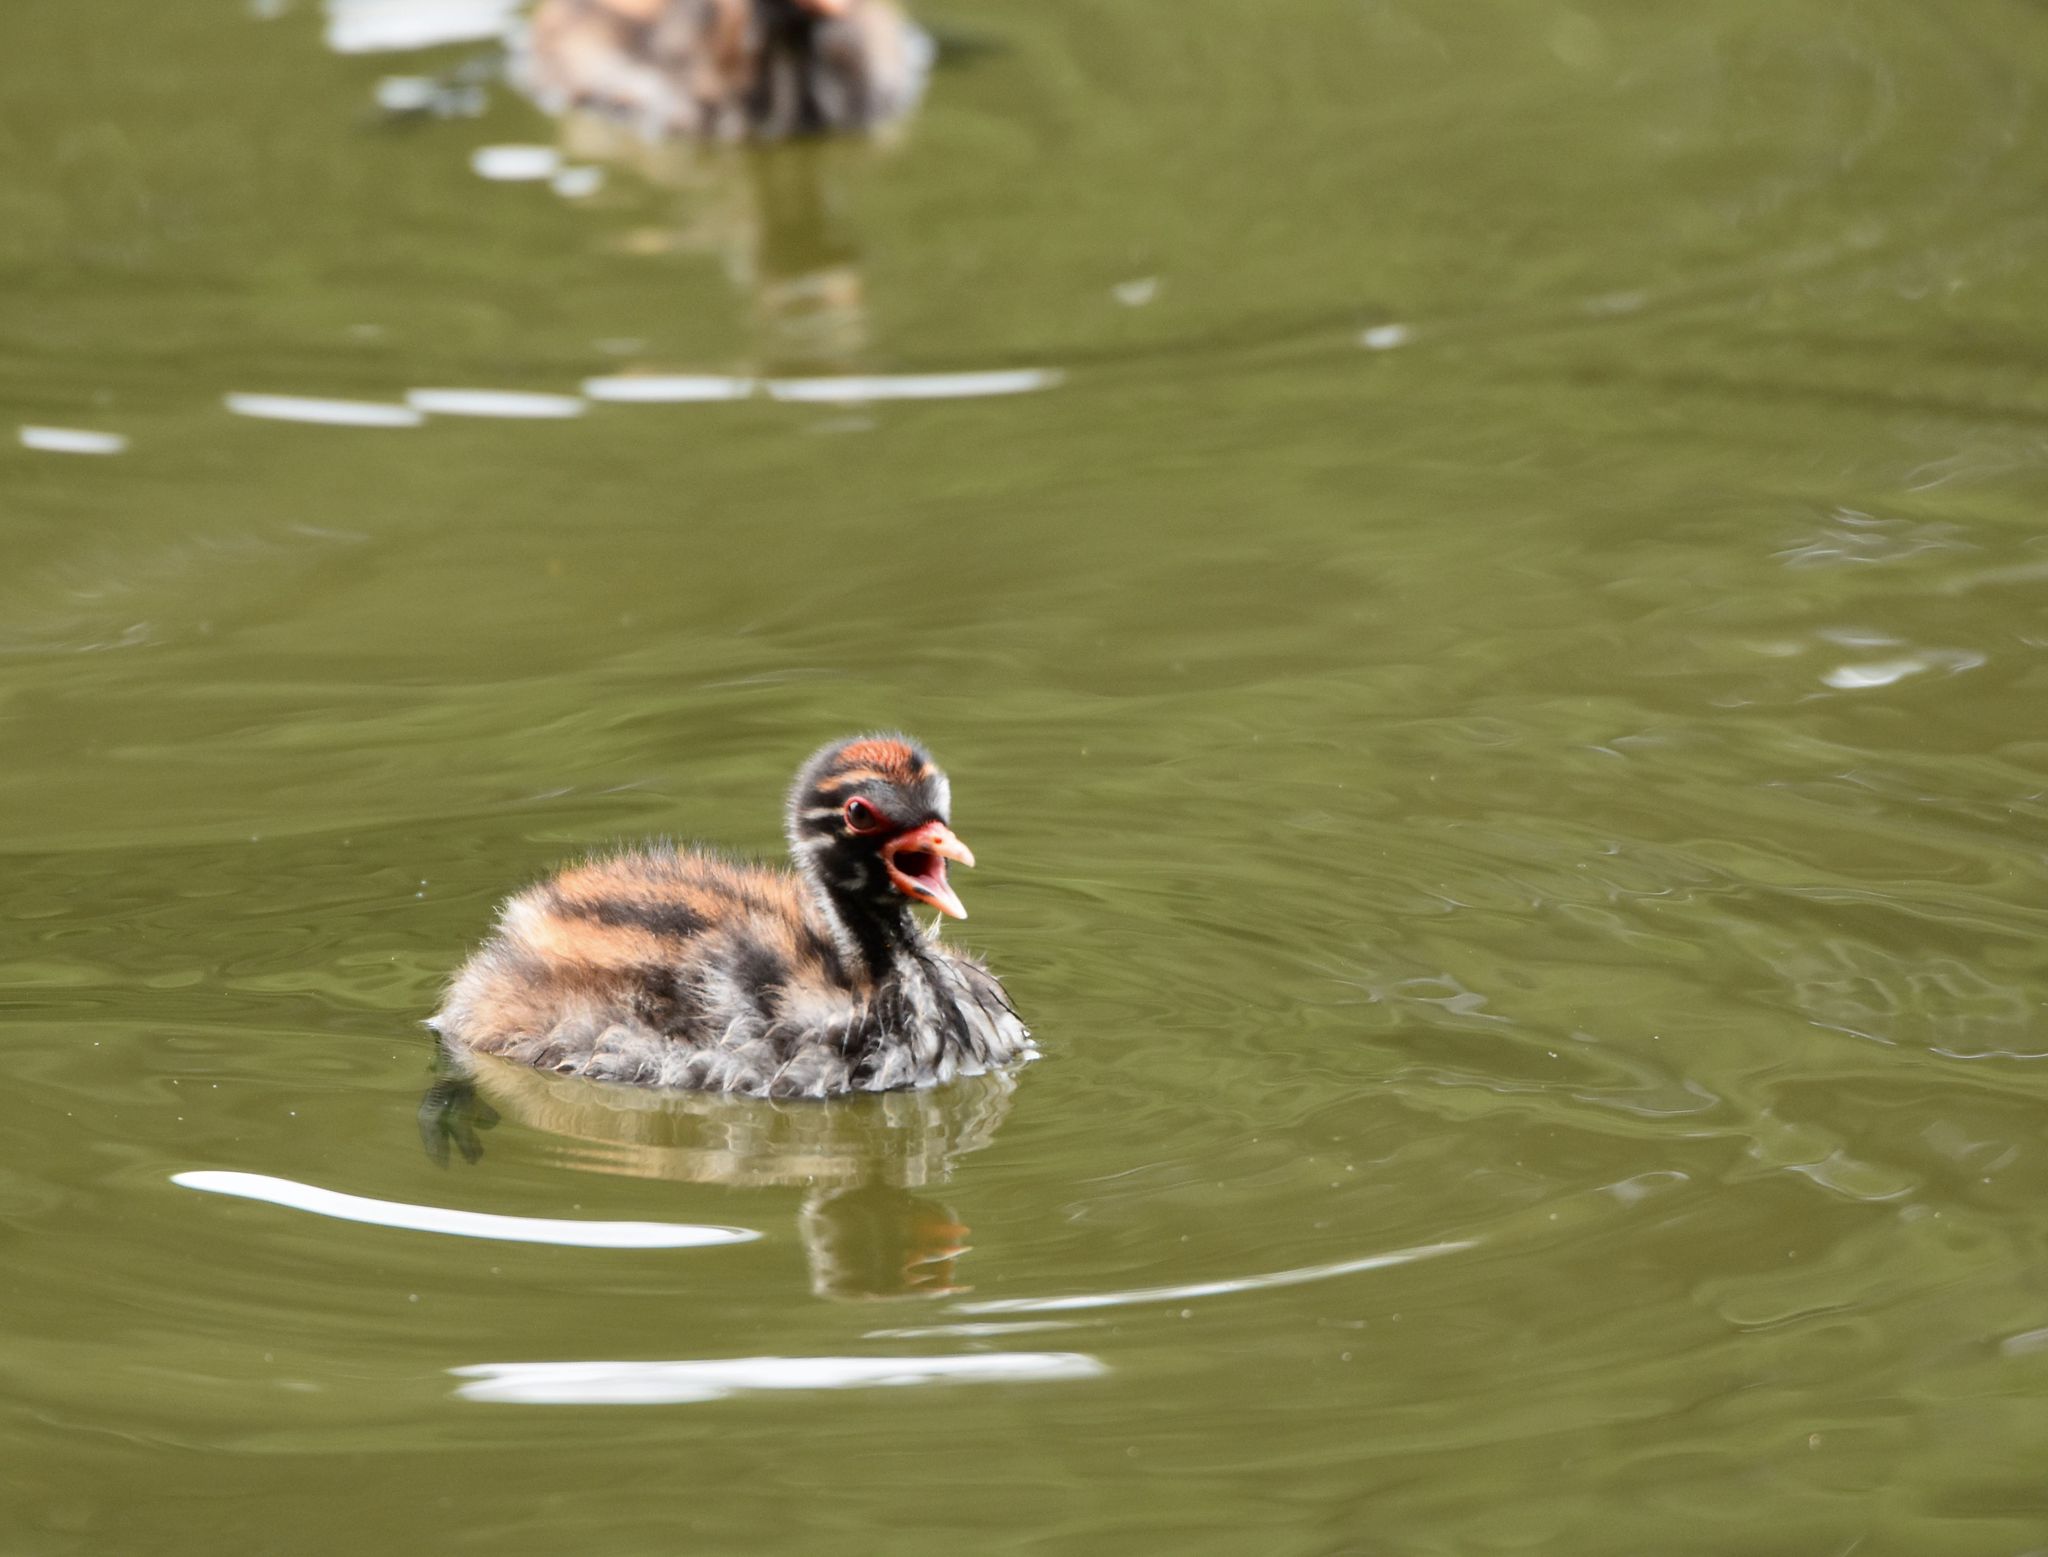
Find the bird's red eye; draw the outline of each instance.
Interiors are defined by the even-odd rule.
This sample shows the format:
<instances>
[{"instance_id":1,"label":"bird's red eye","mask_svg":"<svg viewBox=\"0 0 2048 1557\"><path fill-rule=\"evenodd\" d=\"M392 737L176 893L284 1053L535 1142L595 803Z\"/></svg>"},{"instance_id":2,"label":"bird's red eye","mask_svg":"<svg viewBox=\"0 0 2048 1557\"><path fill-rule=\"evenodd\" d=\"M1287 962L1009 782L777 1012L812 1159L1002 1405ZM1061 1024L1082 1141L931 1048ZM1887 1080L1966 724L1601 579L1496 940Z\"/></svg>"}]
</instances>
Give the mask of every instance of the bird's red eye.
<instances>
[{"instance_id":1,"label":"bird's red eye","mask_svg":"<svg viewBox=\"0 0 2048 1557\"><path fill-rule=\"evenodd\" d=\"M882 830L886 823L880 812L870 802L855 796L846 802L843 813L850 831L859 834L871 834Z\"/></svg>"}]
</instances>

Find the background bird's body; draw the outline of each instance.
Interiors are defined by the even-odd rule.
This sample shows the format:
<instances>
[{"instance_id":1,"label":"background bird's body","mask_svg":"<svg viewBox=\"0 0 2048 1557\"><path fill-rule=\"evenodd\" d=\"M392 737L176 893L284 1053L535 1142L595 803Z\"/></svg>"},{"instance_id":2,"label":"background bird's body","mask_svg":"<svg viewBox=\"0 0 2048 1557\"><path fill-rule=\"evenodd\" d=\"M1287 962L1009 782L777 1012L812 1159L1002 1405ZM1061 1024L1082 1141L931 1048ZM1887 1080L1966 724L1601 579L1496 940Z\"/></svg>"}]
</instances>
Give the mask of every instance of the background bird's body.
<instances>
[{"instance_id":1,"label":"background bird's body","mask_svg":"<svg viewBox=\"0 0 2048 1557\"><path fill-rule=\"evenodd\" d=\"M514 79L549 112L586 110L625 120L650 136L727 141L874 129L906 116L920 96L933 52L929 40L891 0L541 0L515 61Z\"/></svg>"},{"instance_id":2,"label":"background bird's body","mask_svg":"<svg viewBox=\"0 0 2048 1557\"><path fill-rule=\"evenodd\" d=\"M774 1097L812 1097L936 1084L1034 1056L1029 1036L996 979L979 962L915 926L899 887L867 887L866 864L882 857L857 835L814 842L813 853L830 846L863 870L863 893L850 897L800 848L798 873L742 864L713 854L659 844L576 865L506 902L494 937L459 974L433 1024L451 1045L593 1079ZM792 802L793 845L804 822L804 780ZM871 781L826 779L825 784L874 792ZM924 837L942 824L923 821L901 833ZM842 767L841 773L872 774L871 766ZM939 866L936 891L951 896ZM872 754L873 742L841 748Z\"/></svg>"}]
</instances>

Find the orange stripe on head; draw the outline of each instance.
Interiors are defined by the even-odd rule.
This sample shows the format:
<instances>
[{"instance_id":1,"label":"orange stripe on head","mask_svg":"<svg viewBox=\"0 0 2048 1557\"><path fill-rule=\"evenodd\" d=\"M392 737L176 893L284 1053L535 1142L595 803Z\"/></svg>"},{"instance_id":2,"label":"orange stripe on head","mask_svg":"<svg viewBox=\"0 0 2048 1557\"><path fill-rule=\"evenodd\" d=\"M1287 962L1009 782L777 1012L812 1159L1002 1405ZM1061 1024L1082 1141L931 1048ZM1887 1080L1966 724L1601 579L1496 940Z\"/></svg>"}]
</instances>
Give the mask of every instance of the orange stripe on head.
<instances>
[{"instance_id":1,"label":"orange stripe on head","mask_svg":"<svg viewBox=\"0 0 2048 1557\"><path fill-rule=\"evenodd\" d=\"M839 759L844 763L870 767L879 770L881 776L893 782L913 781L919 762L917 756L907 744L894 739L866 739L855 741L840 750Z\"/></svg>"}]
</instances>

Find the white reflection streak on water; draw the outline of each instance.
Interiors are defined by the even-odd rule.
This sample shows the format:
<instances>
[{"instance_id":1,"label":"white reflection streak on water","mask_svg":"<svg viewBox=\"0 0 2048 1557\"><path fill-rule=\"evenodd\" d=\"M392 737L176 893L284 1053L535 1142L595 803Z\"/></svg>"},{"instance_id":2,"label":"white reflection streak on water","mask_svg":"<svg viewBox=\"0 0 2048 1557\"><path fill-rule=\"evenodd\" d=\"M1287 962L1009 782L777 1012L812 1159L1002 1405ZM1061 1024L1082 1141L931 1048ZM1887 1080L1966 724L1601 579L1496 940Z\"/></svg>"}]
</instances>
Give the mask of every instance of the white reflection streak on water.
<instances>
[{"instance_id":1,"label":"white reflection streak on water","mask_svg":"<svg viewBox=\"0 0 2048 1557\"><path fill-rule=\"evenodd\" d=\"M666 1223L544 1219L460 1211L432 1206L378 1200L324 1189L273 1176L230 1171L197 1170L172 1174L172 1182L188 1188L267 1202L315 1214L371 1225L465 1237L577 1247L651 1249L700 1247L752 1241L761 1235L743 1228Z\"/></svg>"},{"instance_id":2,"label":"white reflection streak on water","mask_svg":"<svg viewBox=\"0 0 2048 1557\"><path fill-rule=\"evenodd\" d=\"M995 1353L929 1357L763 1357L686 1361L604 1361L477 1364L449 1370L466 1381L455 1392L465 1399L498 1403L608 1405L702 1403L754 1392L806 1391L973 1382L1038 1382L1099 1377L1109 1371L1097 1358L1079 1353Z\"/></svg>"},{"instance_id":3,"label":"white reflection streak on water","mask_svg":"<svg viewBox=\"0 0 2048 1557\"><path fill-rule=\"evenodd\" d=\"M956 1311L974 1313L1025 1313L1070 1311L1178 1301L1306 1284L1351 1274L1405 1265L1477 1247L1478 1240L1460 1240L1413 1247L1358 1259L1211 1282L1056 1297L983 1300L956 1304Z\"/></svg>"},{"instance_id":4,"label":"white reflection streak on water","mask_svg":"<svg viewBox=\"0 0 2048 1557\"><path fill-rule=\"evenodd\" d=\"M1882 662L1839 666L1821 677L1827 686L1840 690L1860 690L1888 686L1913 675L1935 670L1944 670L1951 675L1982 666L1986 662L1983 655L1963 651L1929 651L1922 654Z\"/></svg>"},{"instance_id":5,"label":"white reflection streak on water","mask_svg":"<svg viewBox=\"0 0 2048 1557\"><path fill-rule=\"evenodd\" d=\"M579 397L526 392L445 388L430 388L407 391L406 401L414 410L439 415L515 419L558 419L579 416L587 407Z\"/></svg>"},{"instance_id":6,"label":"white reflection streak on water","mask_svg":"<svg viewBox=\"0 0 2048 1557\"><path fill-rule=\"evenodd\" d=\"M857 403L877 400L966 398L1024 393L1054 387L1065 377L1058 370L1028 369L950 374L848 376L828 378L770 380L766 385L769 395L780 401L815 403Z\"/></svg>"},{"instance_id":7,"label":"white reflection streak on water","mask_svg":"<svg viewBox=\"0 0 2048 1557\"><path fill-rule=\"evenodd\" d=\"M706 375L624 375L592 378L585 381L581 389L589 399L617 403L684 403L719 402L746 399L755 393L757 385L754 379Z\"/></svg>"},{"instance_id":8,"label":"white reflection streak on water","mask_svg":"<svg viewBox=\"0 0 2048 1557\"><path fill-rule=\"evenodd\" d=\"M18 428L19 443L27 449L42 452L104 456L125 452L129 440L123 435L87 430L23 425Z\"/></svg>"},{"instance_id":9,"label":"white reflection streak on water","mask_svg":"<svg viewBox=\"0 0 2048 1557\"><path fill-rule=\"evenodd\" d=\"M350 427L409 428L421 426L425 415L406 405L268 394L229 393L224 402L230 412L247 417Z\"/></svg>"},{"instance_id":10,"label":"white reflection streak on water","mask_svg":"<svg viewBox=\"0 0 2048 1557\"><path fill-rule=\"evenodd\" d=\"M872 1330L866 1333L865 1339L913 1339L958 1338L980 1339L998 1336L1081 1328L1088 1324L1102 1324L1108 1321L1081 1322L1056 1320L1018 1321L966 1322L954 1324Z\"/></svg>"},{"instance_id":11,"label":"white reflection streak on water","mask_svg":"<svg viewBox=\"0 0 2048 1557\"><path fill-rule=\"evenodd\" d=\"M471 168L479 177L498 182L522 182L552 180L562 171L561 157L556 149L545 145L505 144L481 147L472 153Z\"/></svg>"},{"instance_id":12,"label":"white reflection streak on water","mask_svg":"<svg viewBox=\"0 0 2048 1557\"><path fill-rule=\"evenodd\" d=\"M326 46L342 54L404 51L455 42L487 40L503 35L524 0L327 0Z\"/></svg>"},{"instance_id":13,"label":"white reflection streak on water","mask_svg":"<svg viewBox=\"0 0 2048 1557\"><path fill-rule=\"evenodd\" d=\"M586 379L581 388L588 400L616 403L696 403L743 400L764 389L774 400L793 403L852 404L892 400L953 399L1010 395L1053 387L1065 380L1058 370L1019 370L941 375L893 375L769 381L710 375L624 375ZM353 427L408 428L421 426L428 414L521 419L562 418L580 415L587 405L582 397L529 392L432 388L408 391L405 404L235 392L223 398L229 412L253 418ZM75 439L97 436L23 428L24 443L32 431ZM118 452L74 447L66 452Z\"/></svg>"}]
</instances>

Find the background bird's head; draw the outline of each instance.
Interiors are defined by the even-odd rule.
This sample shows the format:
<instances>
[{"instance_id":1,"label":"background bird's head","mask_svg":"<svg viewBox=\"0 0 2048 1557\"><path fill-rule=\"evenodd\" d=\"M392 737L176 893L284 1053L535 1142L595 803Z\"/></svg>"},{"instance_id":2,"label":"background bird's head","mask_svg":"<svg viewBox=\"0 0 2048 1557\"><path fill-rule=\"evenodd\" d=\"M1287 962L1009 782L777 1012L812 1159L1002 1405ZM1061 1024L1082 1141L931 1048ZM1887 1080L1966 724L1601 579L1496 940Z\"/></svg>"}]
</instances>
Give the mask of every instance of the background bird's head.
<instances>
[{"instance_id":1,"label":"background bird's head","mask_svg":"<svg viewBox=\"0 0 2048 1557\"><path fill-rule=\"evenodd\" d=\"M906 899L964 920L967 912L946 878L948 860L974 865L973 853L949 829L950 787L946 777L919 744L901 734L858 736L823 748L802 767L791 790L787 821L791 851L800 868L839 899L898 909Z\"/></svg>"}]
</instances>

